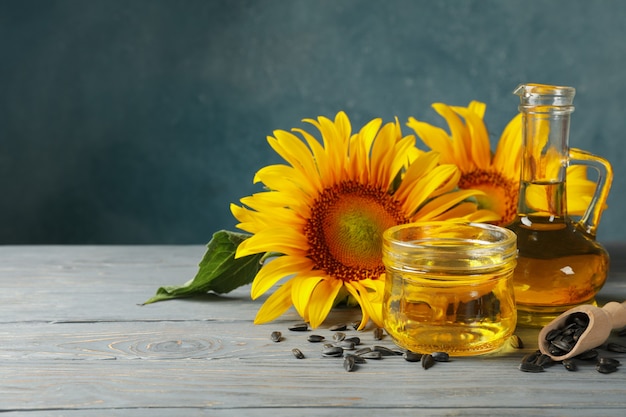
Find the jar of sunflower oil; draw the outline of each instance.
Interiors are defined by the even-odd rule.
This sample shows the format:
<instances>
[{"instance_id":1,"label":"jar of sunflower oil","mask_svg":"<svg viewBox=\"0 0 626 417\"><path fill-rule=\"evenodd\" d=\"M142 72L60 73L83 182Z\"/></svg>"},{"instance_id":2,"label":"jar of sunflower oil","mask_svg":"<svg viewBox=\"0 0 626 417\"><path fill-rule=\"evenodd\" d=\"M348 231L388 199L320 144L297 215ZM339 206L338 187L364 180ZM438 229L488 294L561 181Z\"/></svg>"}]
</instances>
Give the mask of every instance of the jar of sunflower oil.
<instances>
[{"instance_id":1,"label":"jar of sunflower oil","mask_svg":"<svg viewBox=\"0 0 626 417\"><path fill-rule=\"evenodd\" d=\"M522 114L522 164L517 218L507 227L518 235L518 263L514 273L514 286L518 312L518 324L541 328L566 310L581 304L595 304L595 297L605 282L609 265L609 254L596 239L596 231L609 191L613 175L611 165L604 159L580 150L569 147L569 133L570 115L574 111L573 100L576 89L569 87L534 84L519 85L514 93L520 97L519 109ZM586 207L580 195L568 195L568 167L579 164L585 173L588 167L597 172L595 195L589 197ZM568 198L581 205L582 215L578 220L568 213Z\"/></svg>"},{"instance_id":2,"label":"jar of sunflower oil","mask_svg":"<svg viewBox=\"0 0 626 417\"><path fill-rule=\"evenodd\" d=\"M513 286L513 273L516 263L516 236L512 231L492 225L446 221L408 224L393 227L385 231L383 237L383 262L386 269L383 308L384 328L399 346L416 353L429 353L437 351L444 351L453 356L467 356L488 353L499 349L512 334L516 325L516 310Z\"/></svg>"}]
</instances>

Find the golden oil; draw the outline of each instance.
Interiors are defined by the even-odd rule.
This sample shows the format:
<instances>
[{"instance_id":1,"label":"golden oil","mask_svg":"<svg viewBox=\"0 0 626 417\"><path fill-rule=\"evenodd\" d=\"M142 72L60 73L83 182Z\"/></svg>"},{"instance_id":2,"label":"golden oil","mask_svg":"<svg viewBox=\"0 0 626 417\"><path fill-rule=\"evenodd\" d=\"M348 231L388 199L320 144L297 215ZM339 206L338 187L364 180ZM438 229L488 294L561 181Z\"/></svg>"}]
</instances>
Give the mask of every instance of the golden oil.
<instances>
[{"instance_id":1,"label":"golden oil","mask_svg":"<svg viewBox=\"0 0 626 417\"><path fill-rule=\"evenodd\" d=\"M498 350L510 336L515 328L517 317L512 280L512 273L515 266L516 242L515 234L508 230L490 225L466 223L432 222L418 224L397 226L385 232L383 240L383 258L386 268L383 314L385 329L398 345L413 352L428 353L435 351L444 351L454 356L466 356L486 353Z\"/></svg>"}]
</instances>

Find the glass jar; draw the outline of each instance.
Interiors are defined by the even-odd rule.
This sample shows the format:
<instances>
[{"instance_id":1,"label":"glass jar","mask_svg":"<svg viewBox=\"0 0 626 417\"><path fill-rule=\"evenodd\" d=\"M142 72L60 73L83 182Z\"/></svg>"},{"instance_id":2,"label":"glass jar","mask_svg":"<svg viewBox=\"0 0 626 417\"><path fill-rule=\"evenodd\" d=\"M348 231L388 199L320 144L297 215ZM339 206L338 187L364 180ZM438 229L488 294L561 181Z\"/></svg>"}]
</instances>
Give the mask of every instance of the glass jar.
<instances>
[{"instance_id":1,"label":"glass jar","mask_svg":"<svg viewBox=\"0 0 626 417\"><path fill-rule=\"evenodd\" d=\"M385 329L399 346L416 353L430 353L443 350L452 356L465 356L482 354L498 350L514 331L517 317L513 285L513 273L516 263L516 235L512 231L492 225L473 223L459 223L447 221L398 225L386 230L383 236L383 259L386 269L383 315Z\"/></svg>"}]
</instances>

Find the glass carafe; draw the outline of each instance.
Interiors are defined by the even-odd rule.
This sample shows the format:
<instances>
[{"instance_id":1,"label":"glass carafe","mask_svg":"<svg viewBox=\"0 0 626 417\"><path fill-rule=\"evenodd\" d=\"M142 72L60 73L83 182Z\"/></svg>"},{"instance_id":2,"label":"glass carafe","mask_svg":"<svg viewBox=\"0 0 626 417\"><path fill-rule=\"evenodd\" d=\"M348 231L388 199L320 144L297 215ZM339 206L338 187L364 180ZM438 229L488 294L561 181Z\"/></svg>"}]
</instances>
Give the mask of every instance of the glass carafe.
<instances>
[{"instance_id":1,"label":"glass carafe","mask_svg":"<svg viewBox=\"0 0 626 417\"><path fill-rule=\"evenodd\" d=\"M608 252L595 240L596 230L608 195L613 174L610 164L604 159L577 149L568 148L570 116L573 111L575 88L535 84L525 84L518 87L514 92L521 100L519 108L523 118L522 126L523 148L520 188L517 219L507 227L517 233L518 259L514 274L514 285L518 314L518 324L536 327L541 327L563 312L574 306L587 303L595 304L595 296L606 280L609 264ZM596 191L584 215L579 219L572 219L567 213L566 177L567 167L573 164L584 165L595 170L597 174Z\"/></svg>"}]
</instances>

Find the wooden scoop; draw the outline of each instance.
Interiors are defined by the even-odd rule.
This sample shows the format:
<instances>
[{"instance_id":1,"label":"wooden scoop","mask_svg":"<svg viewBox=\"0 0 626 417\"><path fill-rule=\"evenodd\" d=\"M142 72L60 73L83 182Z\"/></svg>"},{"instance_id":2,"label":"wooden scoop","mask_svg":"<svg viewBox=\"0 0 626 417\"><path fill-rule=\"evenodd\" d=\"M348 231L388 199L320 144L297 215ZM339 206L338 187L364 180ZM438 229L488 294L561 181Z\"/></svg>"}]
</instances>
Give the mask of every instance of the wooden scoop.
<instances>
[{"instance_id":1,"label":"wooden scoop","mask_svg":"<svg viewBox=\"0 0 626 417\"><path fill-rule=\"evenodd\" d=\"M626 303L609 302L602 308L590 305L581 305L573 308L562 314L544 327L540 332L538 338L538 343L540 351L549 356L555 361L559 361L573 357L588 350L595 348L603 344L608 338L612 330L626 326ZM551 331L555 329L563 328L570 317L570 316L576 313L583 313L588 316L589 322L587 327L571 350L562 356L555 356L549 353L550 342L546 340L546 335Z\"/></svg>"}]
</instances>

